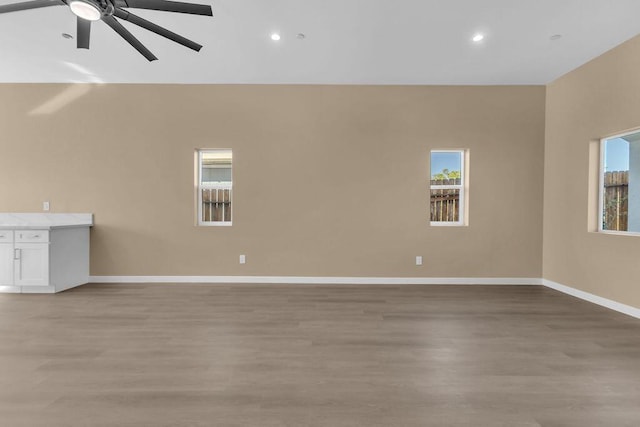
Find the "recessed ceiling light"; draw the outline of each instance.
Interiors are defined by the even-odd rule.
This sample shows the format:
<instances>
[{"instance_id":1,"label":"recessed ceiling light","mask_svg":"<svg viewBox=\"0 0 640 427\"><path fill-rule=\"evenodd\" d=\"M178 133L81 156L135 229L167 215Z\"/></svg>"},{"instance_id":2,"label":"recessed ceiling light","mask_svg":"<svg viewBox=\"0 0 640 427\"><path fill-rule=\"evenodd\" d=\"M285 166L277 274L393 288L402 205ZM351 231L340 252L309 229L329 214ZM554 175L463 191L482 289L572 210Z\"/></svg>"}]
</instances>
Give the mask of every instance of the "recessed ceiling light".
<instances>
[{"instance_id":1,"label":"recessed ceiling light","mask_svg":"<svg viewBox=\"0 0 640 427\"><path fill-rule=\"evenodd\" d=\"M274 41L278 41L282 38L281 37L279 34L275 33L272 33L274 34L271 34L271 39Z\"/></svg>"},{"instance_id":2,"label":"recessed ceiling light","mask_svg":"<svg viewBox=\"0 0 640 427\"><path fill-rule=\"evenodd\" d=\"M479 34L474 35L472 39L472 41L477 43L482 41L483 40L485 36L483 34L477 33Z\"/></svg>"},{"instance_id":3,"label":"recessed ceiling light","mask_svg":"<svg viewBox=\"0 0 640 427\"><path fill-rule=\"evenodd\" d=\"M298 33L296 36L297 39L302 40L306 38L306 35L303 33Z\"/></svg>"},{"instance_id":4,"label":"recessed ceiling light","mask_svg":"<svg viewBox=\"0 0 640 427\"><path fill-rule=\"evenodd\" d=\"M559 39L563 37L562 36L561 34L555 34L550 37L550 40L554 41Z\"/></svg>"},{"instance_id":5,"label":"recessed ceiling light","mask_svg":"<svg viewBox=\"0 0 640 427\"><path fill-rule=\"evenodd\" d=\"M73 39L73 36L70 34L66 33L62 33L62 37L66 39Z\"/></svg>"}]
</instances>

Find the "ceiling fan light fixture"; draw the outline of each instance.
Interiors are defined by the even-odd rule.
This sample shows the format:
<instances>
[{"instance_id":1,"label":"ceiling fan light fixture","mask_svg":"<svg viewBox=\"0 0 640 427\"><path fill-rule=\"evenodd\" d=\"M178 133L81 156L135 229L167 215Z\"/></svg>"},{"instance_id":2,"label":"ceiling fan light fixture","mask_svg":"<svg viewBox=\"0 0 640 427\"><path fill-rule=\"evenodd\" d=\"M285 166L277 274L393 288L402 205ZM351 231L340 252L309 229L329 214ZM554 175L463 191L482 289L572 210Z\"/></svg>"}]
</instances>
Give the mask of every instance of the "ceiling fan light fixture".
<instances>
[{"instance_id":1,"label":"ceiling fan light fixture","mask_svg":"<svg viewBox=\"0 0 640 427\"><path fill-rule=\"evenodd\" d=\"M208 5L170 0L27 0L0 6L0 16L5 13L55 6L68 6L72 13L76 15L77 41L76 45L78 49L90 49L91 21L102 21L149 61L157 60L156 56L141 42L122 25L118 19L125 21L147 30L197 52L201 50L202 46L184 37L121 8L137 8L205 16L213 16L212 6Z\"/></svg>"},{"instance_id":2,"label":"ceiling fan light fixture","mask_svg":"<svg viewBox=\"0 0 640 427\"><path fill-rule=\"evenodd\" d=\"M72 12L77 16L83 19L91 21L96 21L101 19L102 13L98 7L88 1L80 0L74 0L69 2L69 6Z\"/></svg>"}]
</instances>

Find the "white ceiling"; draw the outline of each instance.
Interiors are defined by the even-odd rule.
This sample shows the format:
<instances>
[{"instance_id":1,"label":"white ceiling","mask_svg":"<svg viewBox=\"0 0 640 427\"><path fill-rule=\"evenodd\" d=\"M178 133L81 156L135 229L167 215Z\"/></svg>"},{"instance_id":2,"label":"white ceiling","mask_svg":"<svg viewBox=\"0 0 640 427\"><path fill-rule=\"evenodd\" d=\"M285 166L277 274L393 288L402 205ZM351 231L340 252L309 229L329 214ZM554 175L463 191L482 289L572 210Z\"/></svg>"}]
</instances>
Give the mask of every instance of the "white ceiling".
<instances>
[{"instance_id":1,"label":"white ceiling","mask_svg":"<svg viewBox=\"0 0 640 427\"><path fill-rule=\"evenodd\" d=\"M205 46L197 53L138 27L123 22L160 60L150 63L101 21L92 26L91 51L75 49L76 41L63 38L62 33L75 34L75 17L66 6L44 8L0 15L0 82L203 83L326 84L431 84L435 85L526 84L545 84L632 37L640 32L640 0L201 0L192 2L213 4L214 18L135 9L131 11ZM487 35L482 44L474 44L469 40L477 32L483 32ZM272 32L280 32L282 39L275 43L269 37ZM549 40L554 33L563 35L558 41ZM296 39L298 32L307 35L304 40ZM17 0L0 0L7 5Z\"/></svg>"}]
</instances>

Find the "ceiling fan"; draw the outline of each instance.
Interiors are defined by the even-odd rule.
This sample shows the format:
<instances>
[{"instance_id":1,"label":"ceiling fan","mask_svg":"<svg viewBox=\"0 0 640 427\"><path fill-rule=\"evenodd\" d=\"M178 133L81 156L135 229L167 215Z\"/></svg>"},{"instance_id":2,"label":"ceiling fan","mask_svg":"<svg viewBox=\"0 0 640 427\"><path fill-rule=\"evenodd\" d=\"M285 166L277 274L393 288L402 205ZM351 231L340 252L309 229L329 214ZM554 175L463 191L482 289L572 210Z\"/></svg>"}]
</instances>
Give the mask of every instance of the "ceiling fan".
<instances>
[{"instance_id":1,"label":"ceiling fan","mask_svg":"<svg viewBox=\"0 0 640 427\"><path fill-rule=\"evenodd\" d=\"M150 51L115 18L119 18L146 29L196 51L200 51L202 46L188 39L129 12L122 8L135 8L209 16L213 16L211 5L205 5L164 0L32 0L28 1L0 6L0 13L5 13L52 6L68 6L77 17L77 48L89 49L90 39L91 22L101 20L113 29L149 61L157 60L156 56Z\"/></svg>"}]
</instances>

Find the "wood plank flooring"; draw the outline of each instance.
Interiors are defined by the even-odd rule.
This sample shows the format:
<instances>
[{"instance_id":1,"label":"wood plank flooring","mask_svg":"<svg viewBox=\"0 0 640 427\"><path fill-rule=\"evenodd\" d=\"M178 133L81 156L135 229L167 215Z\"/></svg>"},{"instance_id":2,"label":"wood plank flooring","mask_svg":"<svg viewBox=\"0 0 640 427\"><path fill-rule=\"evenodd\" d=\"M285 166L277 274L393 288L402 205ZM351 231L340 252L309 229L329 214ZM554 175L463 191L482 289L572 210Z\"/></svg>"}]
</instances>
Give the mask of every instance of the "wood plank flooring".
<instances>
[{"instance_id":1,"label":"wood plank flooring","mask_svg":"<svg viewBox=\"0 0 640 427\"><path fill-rule=\"evenodd\" d=\"M367 286L162 284L158 285L111 285L91 284L56 295L0 295L0 426L16 427L61 426L296 426L511 426L606 426L611 427L640 426L640 321L541 287L529 286Z\"/></svg>"}]
</instances>

